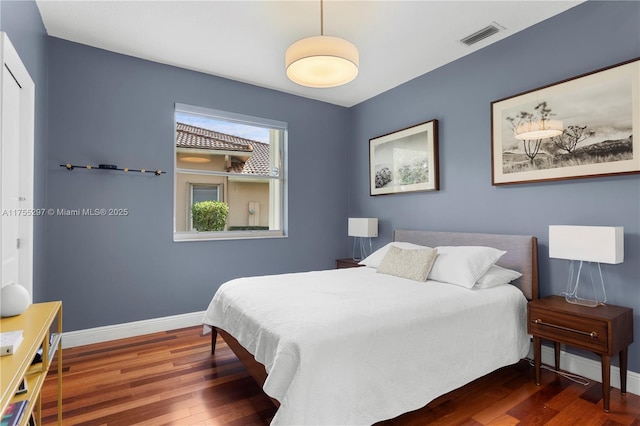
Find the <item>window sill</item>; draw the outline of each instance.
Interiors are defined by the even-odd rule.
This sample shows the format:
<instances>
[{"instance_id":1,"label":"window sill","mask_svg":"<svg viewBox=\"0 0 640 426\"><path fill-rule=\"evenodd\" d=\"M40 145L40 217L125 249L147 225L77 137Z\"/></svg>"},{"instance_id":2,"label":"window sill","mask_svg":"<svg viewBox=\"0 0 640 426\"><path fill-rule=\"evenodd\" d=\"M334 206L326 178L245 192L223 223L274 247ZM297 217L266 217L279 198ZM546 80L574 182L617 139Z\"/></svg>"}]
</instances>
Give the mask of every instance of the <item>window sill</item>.
<instances>
[{"instance_id":1,"label":"window sill","mask_svg":"<svg viewBox=\"0 0 640 426\"><path fill-rule=\"evenodd\" d=\"M173 242L205 241L229 240L248 239L282 238L287 238L283 231L229 231L207 232L200 232L194 231L192 232L174 232L173 237Z\"/></svg>"}]
</instances>

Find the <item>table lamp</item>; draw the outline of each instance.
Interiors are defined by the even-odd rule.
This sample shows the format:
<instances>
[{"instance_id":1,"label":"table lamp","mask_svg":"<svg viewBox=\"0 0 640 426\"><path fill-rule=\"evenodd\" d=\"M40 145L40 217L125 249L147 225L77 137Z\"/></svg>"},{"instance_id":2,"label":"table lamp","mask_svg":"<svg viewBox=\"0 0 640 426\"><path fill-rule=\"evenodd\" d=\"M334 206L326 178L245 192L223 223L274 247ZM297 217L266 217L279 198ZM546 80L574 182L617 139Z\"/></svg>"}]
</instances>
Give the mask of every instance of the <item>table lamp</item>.
<instances>
[{"instance_id":1,"label":"table lamp","mask_svg":"<svg viewBox=\"0 0 640 426\"><path fill-rule=\"evenodd\" d=\"M378 218L348 218L348 236L354 237L353 252L352 256L354 260L361 260L367 257L372 251L371 237L378 237ZM367 241L368 243L368 252L367 249Z\"/></svg>"},{"instance_id":2,"label":"table lamp","mask_svg":"<svg viewBox=\"0 0 640 426\"><path fill-rule=\"evenodd\" d=\"M606 303L606 291L600 263L615 264L623 263L624 256L624 227L594 226L579 226L549 225L549 258L565 259L570 261L567 289L563 294L567 302L580 305L593 307ZM601 294L597 294L596 286L601 288Z\"/></svg>"}]
</instances>

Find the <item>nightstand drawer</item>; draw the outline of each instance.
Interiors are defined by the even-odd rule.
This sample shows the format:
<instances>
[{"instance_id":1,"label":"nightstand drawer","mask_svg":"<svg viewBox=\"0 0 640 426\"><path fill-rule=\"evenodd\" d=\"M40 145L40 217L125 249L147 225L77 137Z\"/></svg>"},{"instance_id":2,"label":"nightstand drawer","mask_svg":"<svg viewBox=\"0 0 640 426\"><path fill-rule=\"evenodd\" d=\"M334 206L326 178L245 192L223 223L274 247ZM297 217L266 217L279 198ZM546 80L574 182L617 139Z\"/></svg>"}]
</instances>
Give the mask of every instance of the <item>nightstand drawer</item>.
<instances>
[{"instance_id":1,"label":"nightstand drawer","mask_svg":"<svg viewBox=\"0 0 640 426\"><path fill-rule=\"evenodd\" d=\"M600 353L604 353L608 352L608 342L609 336L607 322L594 319L584 318L569 314L551 311L534 307L530 309L528 328L528 332L539 337L557 341L557 339L572 345Z\"/></svg>"}]
</instances>

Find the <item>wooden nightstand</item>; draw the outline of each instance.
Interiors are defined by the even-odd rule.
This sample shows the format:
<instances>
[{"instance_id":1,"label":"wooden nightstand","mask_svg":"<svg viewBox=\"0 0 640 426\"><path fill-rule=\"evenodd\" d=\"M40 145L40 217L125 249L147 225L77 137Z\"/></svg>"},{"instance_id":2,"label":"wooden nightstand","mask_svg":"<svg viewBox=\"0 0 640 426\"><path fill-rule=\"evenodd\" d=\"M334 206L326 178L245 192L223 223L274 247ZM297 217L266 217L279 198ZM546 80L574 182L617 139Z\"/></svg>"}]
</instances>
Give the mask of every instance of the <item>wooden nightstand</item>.
<instances>
[{"instance_id":1,"label":"wooden nightstand","mask_svg":"<svg viewBox=\"0 0 640 426\"><path fill-rule=\"evenodd\" d=\"M541 344L541 339L546 339L554 342L555 355L555 369L559 369L560 344L562 343L593 352L601 356L603 396L603 406L605 411L609 412L610 392L610 376L611 356L618 354L620 363L620 381L622 394L626 393L628 347L633 341L633 309L611 305L604 305L592 308L568 303L560 296L550 296L545 298L531 301L528 305L528 333L533 335L535 375L536 384L540 384Z\"/></svg>"},{"instance_id":2,"label":"wooden nightstand","mask_svg":"<svg viewBox=\"0 0 640 426\"><path fill-rule=\"evenodd\" d=\"M347 268L360 267L364 265L359 265L360 260L355 260L351 258L343 258L339 259L336 259L336 269Z\"/></svg>"}]
</instances>

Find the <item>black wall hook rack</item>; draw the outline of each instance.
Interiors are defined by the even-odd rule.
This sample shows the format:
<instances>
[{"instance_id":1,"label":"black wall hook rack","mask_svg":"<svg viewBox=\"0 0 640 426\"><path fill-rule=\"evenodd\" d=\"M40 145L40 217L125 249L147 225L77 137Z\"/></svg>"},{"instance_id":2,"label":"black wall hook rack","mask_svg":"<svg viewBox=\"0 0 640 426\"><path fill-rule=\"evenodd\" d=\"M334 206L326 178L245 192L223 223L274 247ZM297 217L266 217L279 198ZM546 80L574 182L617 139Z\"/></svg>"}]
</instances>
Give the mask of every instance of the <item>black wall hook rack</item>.
<instances>
[{"instance_id":1,"label":"black wall hook rack","mask_svg":"<svg viewBox=\"0 0 640 426\"><path fill-rule=\"evenodd\" d=\"M119 168L115 165L109 164L100 164L96 167L91 165L82 166L78 165L73 165L69 163L65 164L61 164L60 167L64 167L70 171L76 168L81 168L91 170L111 170L122 171L126 173L128 172L151 173L156 174L154 175L159 176L166 173L166 172L159 169L155 170L143 169Z\"/></svg>"}]
</instances>

